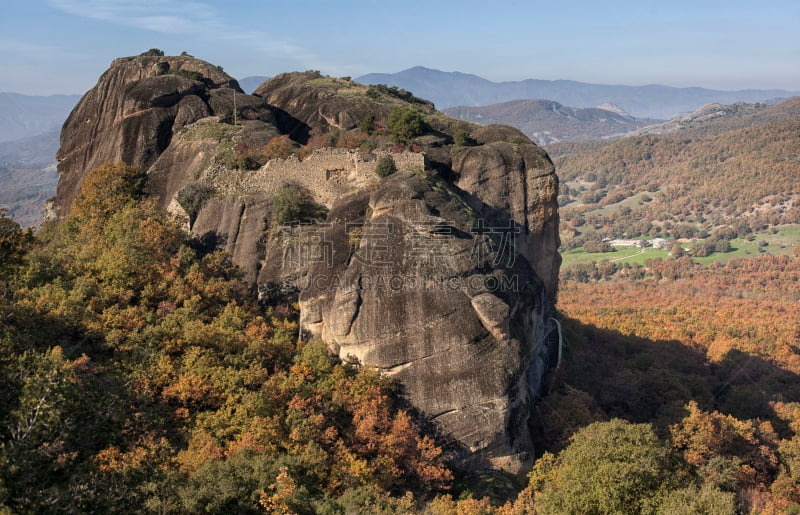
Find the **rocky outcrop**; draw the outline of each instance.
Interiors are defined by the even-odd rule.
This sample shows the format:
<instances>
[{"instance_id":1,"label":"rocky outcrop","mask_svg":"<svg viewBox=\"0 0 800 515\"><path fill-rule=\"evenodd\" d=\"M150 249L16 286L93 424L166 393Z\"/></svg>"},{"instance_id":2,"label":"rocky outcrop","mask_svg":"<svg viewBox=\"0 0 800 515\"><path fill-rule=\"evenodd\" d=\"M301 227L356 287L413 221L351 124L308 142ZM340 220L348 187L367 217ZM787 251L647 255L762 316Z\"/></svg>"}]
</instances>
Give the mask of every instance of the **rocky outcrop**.
<instances>
[{"instance_id":1,"label":"rocky outcrop","mask_svg":"<svg viewBox=\"0 0 800 515\"><path fill-rule=\"evenodd\" d=\"M526 259L516 251L511 240L513 228L494 228L498 232L482 231L476 224L478 214L463 199L460 191L434 177L400 172L384 180L368 198L363 194L342 200L330 213L330 233L321 239L332 242L329 258L315 262L300 298L303 328L321 336L343 358L377 367L400 381L410 402L430 418L470 453L468 460L476 465L501 467L512 472L523 472L532 457L527 422L532 400L526 371L531 363L545 359L548 350L541 345L550 313L544 288Z\"/></svg>"},{"instance_id":2,"label":"rocky outcrop","mask_svg":"<svg viewBox=\"0 0 800 515\"><path fill-rule=\"evenodd\" d=\"M209 247L225 248L264 302L289 296L299 300L303 337L321 337L340 358L377 368L396 379L409 402L437 425L466 463L523 473L530 463L533 448L527 421L550 359L548 341L559 263L558 248L557 179L548 155L517 130L501 126L481 127L445 118L431 104L400 91L368 87L310 72L280 75L257 88L254 96L242 95L232 79L207 63L186 57L138 57L115 61L73 112L62 131L57 204L63 218L86 172L101 162L123 160L147 171L147 192L185 221L195 236ZM262 148L279 134L296 148L308 141L302 160L294 155L271 159L254 171L227 166L233 148ZM388 114L396 107L412 108L425 118L426 132L401 145L388 129ZM314 208L313 215L291 224L278 224L274 198L288 187ZM383 179L375 173L378 160L390 155L399 171ZM191 213L180 199L187 191L203 193ZM237 94L240 121L235 127L230 117L234 90ZM341 142L352 148L311 148L321 142ZM368 136L363 121L374 120Z\"/></svg>"},{"instance_id":3,"label":"rocky outcrop","mask_svg":"<svg viewBox=\"0 0 800 515\"><path fill-rule=\"evenodd\" d=\"M494 126L478 128L472 135L480 145L464 149L453 161L452 167L458 177L456 185L473 197L472 204L494 223L507 223L516 228L515 242L519 250L531 264L539 276L544 280L551 295L556 292L558 272L561 260L558 250L559 242L557 205L551 201L558 195L558 182L554 166L544 150L533 144L519 130L506 126Z\"/></svg>"},{"instance_id":4,"label":"rocky outcrop","mask_svg":"<svg viewBox=\"0 0 800 515\"><path fill-rule=\"evenodd\" d=\"M316 72L281 74L268 80L253 91L253 95L260 96L269 104L277 108L278 123L283 131L302 141L309 136L312 131L319 133L333 127L342 130L355 129L367 116L377 120L386 119L393 106L391 103L376 102L363 95L363 86L353 83L348 79L338 79L322 76ZM417 104L432 110L434 104L412 96L407 97ZM348 90L360 93L359 95L348 94Z\"/></svg>"},{"instance_id":5,"label":"rocky outcrop","mask_svg":"<svg viewBox=\"0 0 800 515\"><path fill-rule=\"evenodd\" d=\"M236 90L239 106L249 106L255 112L263 102L259 99L242 94L235 80L213 65L192 57L140 56L116 59L98 81L97 85L86 93L67 119L62 129L60 147L56 157L58 161L59 181L56 198L56 208L60 216L66 215L86 173L104 162L125 162L148 172L161 156L171 145L174 136L181 128L203 118L214 115L230 115L233 110L233 95ZM162 189L169 181L175 182L174 177L168 177L179 167L167 166L160 178L149 181L150 194L166 198L173 192ZM202 150L193 148L184 150L184 155L201 156Z\"/></svg>"}]
</instances>

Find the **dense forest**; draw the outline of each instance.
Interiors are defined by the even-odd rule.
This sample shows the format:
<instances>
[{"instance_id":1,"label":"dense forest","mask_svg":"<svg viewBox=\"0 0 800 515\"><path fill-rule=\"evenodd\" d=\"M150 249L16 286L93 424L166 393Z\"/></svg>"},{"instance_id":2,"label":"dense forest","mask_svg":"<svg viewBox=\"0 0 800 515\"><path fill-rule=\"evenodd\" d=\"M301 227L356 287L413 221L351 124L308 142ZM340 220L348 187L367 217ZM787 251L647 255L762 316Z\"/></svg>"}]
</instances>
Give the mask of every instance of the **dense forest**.
<instances>
[{"instance_id":1,"label":"dense forest","mask_svg":"<svg viewBox=\"0 0 800 515\"><path fill-rule=\"evenodd\" d=\"M548 393L539 403L532 429L542 452L525 485L496 475L469 474L454 466L443 443L405 406L392 383L368 369L333 359L320 341L300 342L292 305L258 306L223 253L203 248L149 201L140 199L142 174L126 165L105 165L90 173L68 219L32 235L3 215L0 227L0 396L0 506L8 512L119 512L438 513L773 513L800 508L800 362L797 348L800 290L800 259L766 256L703 269L684 258L652 262L636 275L622 267L588 282L563 281L560 296L566 344L564 364L548 379Z\"/></svg>"},{"instance_id":2,"label":"dense forest","mask_svg":"<svg viewBox=\"0 0 800 515\"><path fill-rule=\"evenodd\" d=\"M680 455L687 472L701 478L701 492L713 488L733 494L735 510L744 513L791 513L800 508L800 464L797 460L800 437L800 353L800 259L780 255L730 259L725 265L699 266L688 256L650 261L643 267L615 267L607 261L594 265L597 274L588 281L567 276L561 283L559 306L570 322L569 364L562 371L555 390L540 405L543 435L559 449L571 432L557 422L550 428L554 419L571 420L573 430L592 420L615 417L650 425ZM673 513L718 512L694 507Z\"/></svg>"},{"instance_id":3,"label":"dense forest","mask_svg":"<svg viewBox=\"0 0 800 515\"><path fill-rule=\"evenodd\" d=\"M204 512L208 511L341 512L351 506L404 506L406 490L423 499L452 486L453 478L435 441L420 432L409 411L400 408L391 384L372 371L334 361L320 341L298 342L292 305L262 307L254 303L224 253L205 252L149 201L138 201L143 175L124 165L105 165L90 173L69 217L58 225L45 227L35 238L4 216L0 228L2 283L0 306L0 508L14 512Z\"/></svg>"}]
</instances>

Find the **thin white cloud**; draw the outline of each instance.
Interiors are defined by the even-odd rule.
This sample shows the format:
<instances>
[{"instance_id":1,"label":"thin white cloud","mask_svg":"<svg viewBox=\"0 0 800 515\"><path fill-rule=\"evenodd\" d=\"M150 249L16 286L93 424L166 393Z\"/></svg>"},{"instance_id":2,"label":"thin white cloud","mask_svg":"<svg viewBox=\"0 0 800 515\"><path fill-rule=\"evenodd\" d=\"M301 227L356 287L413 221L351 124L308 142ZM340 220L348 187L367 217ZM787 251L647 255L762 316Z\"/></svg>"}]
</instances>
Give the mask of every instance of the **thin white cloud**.
<instances>
[{"instance_id":1,"label":"thin white cloud","mask_svg":"<svg viewBox=\"0 0 800 515\"><path fill-rule=\"evenodd\" d=\"M49 62L68 59L75 61L77 60L86 61L91 58L86 54L69 51L60 46L46 45L35 43L31 43L23 41L0 38L0 48L3 48L7 58L10 56L17 56L22 61Z\"/></svg>"},{"instance_id":2,"label":"thin white cloud","mask_svg":"<svg viewBox=\"0 0 800 515\"><path fill-rule=\"evenodd\" d=\"M244 47L249 47L265 57L290 60L307 69L320 69L336 74L345 73L352 67L335 64L327 61L305 48L290 42L276 39L266 32L250 30L229 26L220 21L224 19L214 7L206 3L169 0L49 0L50 6L77 16L119 25L171 35L203 34L204 39L235 42Z\"/></svg>"},{"instance_id":3,"label":"thin white cloud","mask_svg":"<svg viewBox=\"0 0 800 515\"><path fill-rule=\"evenodd\" d=\"M170 0L50 0L50 5L65 12L82 17L165 34L185 34L215 25L215 11L208 5L197 2L177 2Z\"/></svg>"}]
</instances>

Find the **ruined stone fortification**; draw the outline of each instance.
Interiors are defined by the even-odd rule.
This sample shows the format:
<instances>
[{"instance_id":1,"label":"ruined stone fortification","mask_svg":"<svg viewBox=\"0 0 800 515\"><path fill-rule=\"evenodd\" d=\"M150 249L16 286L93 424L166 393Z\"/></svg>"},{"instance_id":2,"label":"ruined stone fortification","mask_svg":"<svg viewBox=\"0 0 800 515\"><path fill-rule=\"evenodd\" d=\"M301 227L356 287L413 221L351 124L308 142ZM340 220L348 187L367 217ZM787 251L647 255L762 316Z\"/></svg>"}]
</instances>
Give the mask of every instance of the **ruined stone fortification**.
<instances>
[{"instance_id":1,"label":"ruined stone fortification","mask_svg":"<svg viewBox=\"0 0 800 515\"><path fill-rule=\"evenodd\" d=\"M313 196L315 201L329 208L333 206L336 200L347 194L378 183L380 178L374 173L379 157L388 153L363 154L359 151L339 148L327 148L316 150L301 161L294 155L284 159L273 159L257 170L230 170L223 168L211 168L203 175L203 181L214 187L218 195L224 196L243 195L262 195L277 191L283 184L295 184L308 190ZM422 172L425 168L425 153L404 152L390 155L400 171Z\"/></svg>"}]
</instances>

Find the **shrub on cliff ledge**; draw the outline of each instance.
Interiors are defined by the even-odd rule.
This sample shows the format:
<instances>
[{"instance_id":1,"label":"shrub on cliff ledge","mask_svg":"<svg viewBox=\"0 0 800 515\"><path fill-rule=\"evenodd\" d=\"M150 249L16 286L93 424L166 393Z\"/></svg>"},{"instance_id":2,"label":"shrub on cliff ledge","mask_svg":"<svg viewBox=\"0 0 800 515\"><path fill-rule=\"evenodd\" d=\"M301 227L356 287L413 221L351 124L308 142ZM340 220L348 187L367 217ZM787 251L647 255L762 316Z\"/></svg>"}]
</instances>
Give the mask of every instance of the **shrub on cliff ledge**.
<instances>
[{"instance_id":1,"label":"shrub on cliff ledge","mask_svg":"<svg viewBox=\"0 0 800 515\"><path fill-rule=\"evenodd\" d=\"M191 80L202 81L203 77L202 73L196 71L181 69L177 70L172 70L167 72L167 74L174 75L178 75L187 78Z\"/></svg>"},{"instance_id":2,"label":"shrub on cliff ledge","mask_svg":"<svg viewBox=\"0 0 800 515\"><path fill-rule=\"evenodd\" d=\"M165 53L161 50L157 48L152 48L140 54L140 56L154 56L161 57L165 55Z\"/></svg>"},{"instance_id":3,"label":"shrub on cliff ledge","mask_svg":"<svg viewBox=\"0 0 800 515\"><path fill-rule=\"evenodd\" d=\"M468 147L477 145L477 141L470 136L466 131L462 130L458 130L454 135L454 142L456 146L463 147Z\"/></svg>"},{"instance_id":4,"label":"shrub on cliff ledge","mask_svg":"<svg viewBox=\"0 0 800 515\"><path fill-rule=\"evenodd\" d=\"M177 197L177 201L187 214L189 218L189 227L191 228L195 221L200 210L205 203L213 195L213 189L206 185L199 183L190 183L178 192Z\"/></svg>"},{"instance_id":5,"label":"shrub on cliff ledge","mask_svg":"<svg viewBox=\"0 0 800 515\"><path fill-rule=\"evenodd\" d=\"M312 222L325 216L326 211L324 207L320 206L313 201L309 192L294 184L286 184L280 188L273 198L272 203L272 221L277 225L287 225Z\"/></svg>"},{"instance_id":6,"label":"shrub on cliff ledge","mask_svg":"<svg viewBox=\"0 0 800 515\"><path fill-rule=\"evenodd\" d=\"M421 114L415 109L408 107L397 107L390 112L388 119L388 126L391 132L399 139L403 141L407 141L420 135L424 134L428 127Z\"/></svg>"},{"instance_id":7,"label":"shrub on cliff ledge","mask_svg":"<svg viewBox=\"0 0 800 515\"><path fill-rule=\"evenodd\" d=\"M273 138L268 142L263 151L263 155L267 160L276 159L282 159L288 157L296 152L296 148L288 135L282 135Z\"/></svg>"},{"instance_id":8,"label":"shrub on cliff ledge","mask_svg":"<svg viewBox=\"0 0 800 515\"><path fill-rule=\"evenodd\" d=\"M391 155L386 154L386 155L381 156L378 160L375 172L379 177L383 178L393 174L398 171L394 160Z\"/></svg>"}]
</instances>

